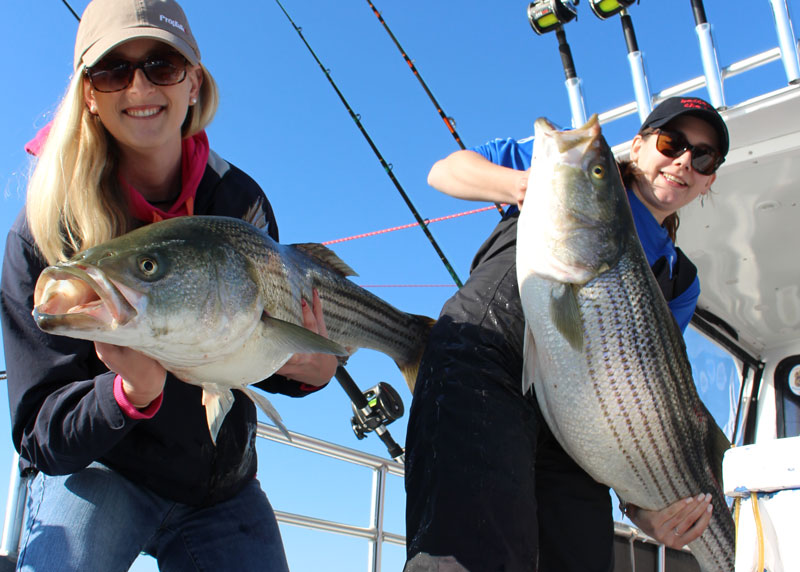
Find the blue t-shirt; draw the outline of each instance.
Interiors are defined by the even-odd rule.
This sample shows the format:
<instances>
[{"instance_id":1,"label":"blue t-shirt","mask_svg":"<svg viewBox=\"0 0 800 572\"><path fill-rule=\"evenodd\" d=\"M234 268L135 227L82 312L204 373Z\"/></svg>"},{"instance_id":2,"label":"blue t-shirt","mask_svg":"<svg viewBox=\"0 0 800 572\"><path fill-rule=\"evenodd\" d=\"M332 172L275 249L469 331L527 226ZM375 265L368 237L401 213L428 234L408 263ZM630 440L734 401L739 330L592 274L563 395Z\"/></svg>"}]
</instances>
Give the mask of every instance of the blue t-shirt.
<instances>
[{"instance_id":1,"label":"blue t-shirt","mask_svg":"<svg viewBox=\"0 0 800 572\"><path fill-rule=\"evenodd\" d=\"M663 256L669 261L670 275L674 269L678 258L675 247L665 228L660 225L646 207L630 189L627 192L637 232L648 262L651 266ZM507 139L496 139L471 149L496 164L520 170L526 170L530 167L533 148L533 136L521 140ZM685 331L695 310L700 291L700 281L696 276L693 282L684 292L672 300L668 304L681 330Z\"/></svg>"}]
</instances>

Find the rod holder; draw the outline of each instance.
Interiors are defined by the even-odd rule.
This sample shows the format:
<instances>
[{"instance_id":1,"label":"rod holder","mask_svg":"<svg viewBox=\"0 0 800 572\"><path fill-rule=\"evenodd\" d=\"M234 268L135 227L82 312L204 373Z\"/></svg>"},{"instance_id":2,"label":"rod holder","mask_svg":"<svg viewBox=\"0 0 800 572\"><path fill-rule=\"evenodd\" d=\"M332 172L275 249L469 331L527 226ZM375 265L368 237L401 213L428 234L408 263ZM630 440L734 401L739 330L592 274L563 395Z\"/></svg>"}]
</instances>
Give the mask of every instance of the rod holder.
<instances>
[{"instance_id":1,"label":"rod holder","mask_svg":"<svg viewBox=\"0 0 800 572\"><path fill-rule=\"evenodd\" d=\"M712 28L709 23L705 22L697 25L695 29L698 37L704 73L706 80L707 88L712 105L718 109L723 109L726 107L722 82L722 77L714 44L712 34Z\"/></svg>"},{"instance_id":2,"label":"rod holder","mask_svg":"<svg viewBox=\"0 0 800 572\"><path fill-rule=\"evenodd\" d=\"M644 66L644 61L643 54L639 49L630 15L623 9L620 13L620 18L627 49L628 53L628 59L631 72L634 90L640 122L644 121L652 110L652 99Z\"/></svg>"},{"instance_id":3,"label":"rod holder","mask_svg":"<svg viewBox=\"0 0 800 572\"><path fill-rule=\"evenodd\" d=\"M556 34L558 41L558 47L561 58L566 80L565 83L569 100L572 118L572 127L577 128L586 123L586 115L582 90L582 83L577 74L569 45L562 27L556 28Z\"/></svg>"},{"instance_id":4,"label":"rod holder","mask_svg":"<svg viewBox=\"0 0 800 572\"><path fill-rule=\"evenodd\" d=\"M786 0L770 0L776 27L781 55L788 83L793 84L800 82L800 65L798 61L797 39L793 31L793 28L787 5Z\"/></svg>"}]
</instances>

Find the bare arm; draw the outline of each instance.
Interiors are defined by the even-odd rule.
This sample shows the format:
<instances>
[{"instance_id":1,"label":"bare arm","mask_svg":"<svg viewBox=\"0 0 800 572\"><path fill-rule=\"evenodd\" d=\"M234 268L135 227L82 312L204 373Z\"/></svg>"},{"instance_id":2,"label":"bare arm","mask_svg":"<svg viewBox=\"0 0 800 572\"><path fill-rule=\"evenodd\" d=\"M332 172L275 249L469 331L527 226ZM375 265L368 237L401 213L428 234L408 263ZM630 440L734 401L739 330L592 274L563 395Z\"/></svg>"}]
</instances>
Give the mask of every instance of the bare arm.
<instances>
[{"instance_id":1,"label":"bare arm","mask_svg":"<svg viewBox=\"0 0 800 572\"><path fill-rule=\"evenodd\" d=\"M467 200L514 204L521 204L527 188L528 173L494 164L478 153L468 150L460 150L436 162L431 169L428 176L428 184L440 191L453 197Z\"/></svg>"}]
</instances>

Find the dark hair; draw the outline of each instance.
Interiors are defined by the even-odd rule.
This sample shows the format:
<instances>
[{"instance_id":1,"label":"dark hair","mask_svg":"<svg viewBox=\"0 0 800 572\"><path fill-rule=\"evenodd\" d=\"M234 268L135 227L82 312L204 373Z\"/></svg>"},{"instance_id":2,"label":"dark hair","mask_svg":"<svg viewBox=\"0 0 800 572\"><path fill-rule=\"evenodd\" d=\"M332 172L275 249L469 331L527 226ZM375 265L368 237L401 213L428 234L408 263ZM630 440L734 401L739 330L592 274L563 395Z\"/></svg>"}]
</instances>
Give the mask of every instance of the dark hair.
<instances>
[{"instance_id":1,"label":"dark hair","mask_svg":"<svg viewBox=\"0 0 800 572\"><path fill-rule=\"evenodd\" d=\"M623 182L626 188L632 188L636 180L643 174L631 160L626 160L618 163ZM674 212L665 218L662 225L666 230L670 239L675 243L677 232L680 222L677 212ZM646 138L654 134L657 129L648 127L640 130L639 134L642 138Z\"/></svg>"}]
</instances>

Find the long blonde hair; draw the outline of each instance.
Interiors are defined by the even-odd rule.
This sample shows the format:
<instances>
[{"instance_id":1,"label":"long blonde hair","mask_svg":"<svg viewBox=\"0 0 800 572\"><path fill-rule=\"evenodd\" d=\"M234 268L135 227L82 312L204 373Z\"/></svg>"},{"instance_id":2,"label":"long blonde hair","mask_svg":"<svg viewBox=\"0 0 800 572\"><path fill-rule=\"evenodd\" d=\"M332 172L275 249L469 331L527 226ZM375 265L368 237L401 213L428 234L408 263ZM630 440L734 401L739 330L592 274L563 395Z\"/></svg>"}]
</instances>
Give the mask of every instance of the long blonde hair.
<instances>
[{"instance_id":1,"label":"long blonde hair","mask_svg":"<svg viewBox=\"0 0 800 572\"><path fill-rule=\"evenodd\" d=\"M121 190L117 180L118 154L116 143L96 116L89 113L84 101L83 85L85 68L82 64L74 75L54 117L50 130L27 187L26 213L29 227L39 251L49 264L66 259L80 251L125 233L133 227L126 196ZM182 127L183 137L192 136L206 127L214 117L218 104L218 89L211 75L201 64L203 79L196 104L190 107Z\"/></svg>"}]
</instances>

